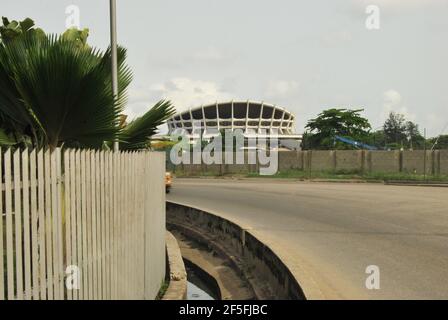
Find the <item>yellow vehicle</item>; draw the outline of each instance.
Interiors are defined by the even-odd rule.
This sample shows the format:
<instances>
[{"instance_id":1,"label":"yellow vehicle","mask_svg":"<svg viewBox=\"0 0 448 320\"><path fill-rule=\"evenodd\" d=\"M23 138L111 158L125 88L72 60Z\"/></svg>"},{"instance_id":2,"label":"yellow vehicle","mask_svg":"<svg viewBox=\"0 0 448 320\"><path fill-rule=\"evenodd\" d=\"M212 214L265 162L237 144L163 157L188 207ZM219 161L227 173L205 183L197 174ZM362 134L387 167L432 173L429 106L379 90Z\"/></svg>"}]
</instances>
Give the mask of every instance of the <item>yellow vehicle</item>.
<instances>
[{"instance_id":1,"label":"yellow vehicle","mask_svg":"<svg viewBox=\"0 0 448 320\"><path fill-rule=\"evenodd\" d=\"M172 185L172 176L170 172L166 172L165 177L165 181L166 193L169 193L171 189Z\"/></svg>"}]
</instances>

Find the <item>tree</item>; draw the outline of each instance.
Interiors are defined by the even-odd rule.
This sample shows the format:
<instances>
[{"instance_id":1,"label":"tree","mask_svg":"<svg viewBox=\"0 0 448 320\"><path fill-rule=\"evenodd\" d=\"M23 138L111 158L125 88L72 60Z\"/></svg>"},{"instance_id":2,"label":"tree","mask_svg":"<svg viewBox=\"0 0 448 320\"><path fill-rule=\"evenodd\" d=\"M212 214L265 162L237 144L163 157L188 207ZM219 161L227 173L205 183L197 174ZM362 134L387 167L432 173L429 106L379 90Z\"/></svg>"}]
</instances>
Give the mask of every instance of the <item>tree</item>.
<instances>
[{"instance_id":1,"label":"tree","mask_svg":"<svg viewBox=\"0 0 448 320\"><path fill-rule=\"evenodd\" d=\"M5 17L2 17L2 21L3 25L0 28L0 38L2 43L6 44L22 36L28 35L32 35L44 38L45 34L42 29L38 28L34 28L34 22L31 18L27 18L22 21L9 21L9 19Z\"/></svg>"},{"instance_id":2,"label":"tree","mask_svg":"<svg viewBox=\"0 0 448 320\"><path fill-rule=\"evenodd\" d=\"M368 144L377 147L378 149L382 149L386 148L386 137L383 130L379 130L369 133Z\"/></svg>"},{"instance_id":3,"label":"tree","mask_svg":"<svg viewBox=\"0 0 448 320\"><path fill-rule=\"evenodd\" d=\"M325 110L318 115L317 118L309 120L305 128L309 130L306 135L306 141L304 141L307 148L327 149L336 148L342 149L353 148L350 146L334 140L336 135L347 137L357 141L365 141L368 136L369 130L371 127L368 120L360 115L363 109L349 110L351 109L338 109L334 108L332 109Z\"/></svg>"},{"instance_id":4,"label":"tree","mask_svg":"<svg viewBox=\"0 0 448 320\"><path fill-rule=\"evenodd\" d=\"M405 130L408 142L407 146L412 149L420 149L424 147L424 137L421 135L417 124L416 124L411 121L407 121L405 125Z\"/></svg>"},{"instance_id":5,"label":"tree","mask_svg":"<svg viewBox=\"0 0 448 320\"><path fill-rule=\"evenodd\" d=\"M432 138L428 140L428 148L432 148L434 145L434 149L438 150L447 149L448 149L448 135L440 135L440 136Z\"/></svg>"},{"instance_id":6,"label":"tree","mask_svg":"<svg viewBox=\"0 0 448 320\"><path fill-rule=\"evenodd\" d=\"M132 79L132 74L126 63L126 49L118 47L118 67L119 99L113 96L111 81L111 50L102 51L90 48L87 44L88 29L80 31L70 29L61 36L42 36L43 32L28 32L32 26L31 19L26 23L21 22L17 28L7 27L13 30L20 28L20 32L3 31L0 46L0 145L8 145L41 147L46 146L53 148L63 146L93 148L102 148L119 139L125 149L134 149L145 146L143 140L147 140L155 131L157 126L163 123L173 112L171 104L166 101L161 101L143 116L124 127L120 125L122 118L122 112L127 99L126 90Z\"/></svg>"},{"instance_id":7,"label":"tree","mask_svg":"<svg viewBox=\"0 0 448 320\"><path fill-rule=\"evenodd\" d=\"M399 145L400 143L402 146L407 136L405 131L407 130L406 125L405 119L403 115L391 111L383 126L383 130L386 137L386 143L393 143Z\"/></svg>"},{"instance_id":8,"label":"tree","mask_svg":"<svg viewBox=\"0 0 448 320\"><path fill-rule=\"evenodd\" d=\"M420 132L417 124L411 121L406 120L404 115L399 113L391 112L385 122L383 126L385 136L386 140L386 145L390 148L401 148L420 149L424 147L424 138Z\"/></svg>"},{"instance_id":9,"label":"tree","mask_svg":"<svg viewBox=\"0 0 448 320\"><path fill-rule=\"evenodd\" d=\"M91 49L80 49L76 42L55 36L42 39L31 35L26 35L0 48L0 109L8 129L14 133L17 143L25 143L29 140L33 146L49 145L52 149L63 144L81 147L100 148L105 141L113 141L119 132L119 116L127 99L125 92L133 76L125 63L126 53L125 49L119 47L118 54L119 84L120 98L116 99L112 93L110 65L111 65L111 51L102 52Z\"/></svg>"}]
</instances>

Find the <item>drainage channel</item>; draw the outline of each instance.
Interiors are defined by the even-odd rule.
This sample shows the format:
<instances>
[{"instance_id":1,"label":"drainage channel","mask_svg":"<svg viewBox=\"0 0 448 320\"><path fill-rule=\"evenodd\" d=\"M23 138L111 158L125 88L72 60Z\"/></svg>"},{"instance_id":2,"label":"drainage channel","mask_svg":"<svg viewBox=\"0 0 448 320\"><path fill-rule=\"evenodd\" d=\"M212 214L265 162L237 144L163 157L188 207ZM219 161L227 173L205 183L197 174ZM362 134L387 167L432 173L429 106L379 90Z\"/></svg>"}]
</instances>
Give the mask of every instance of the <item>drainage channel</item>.
<instances>
[{"instance_id":1,"label":"drainage channel","mask_svg":"<svg viewBox=\"0 0 448 320\"><path fill-rule=\"evenodd\" d=\"M208 277L204 277L204 272L187 260L184 260L185 265L187 274L187 300L218 300L219 298L213 285L209 285L209 279L205 279Z\"/></svg>"}]
</instances>

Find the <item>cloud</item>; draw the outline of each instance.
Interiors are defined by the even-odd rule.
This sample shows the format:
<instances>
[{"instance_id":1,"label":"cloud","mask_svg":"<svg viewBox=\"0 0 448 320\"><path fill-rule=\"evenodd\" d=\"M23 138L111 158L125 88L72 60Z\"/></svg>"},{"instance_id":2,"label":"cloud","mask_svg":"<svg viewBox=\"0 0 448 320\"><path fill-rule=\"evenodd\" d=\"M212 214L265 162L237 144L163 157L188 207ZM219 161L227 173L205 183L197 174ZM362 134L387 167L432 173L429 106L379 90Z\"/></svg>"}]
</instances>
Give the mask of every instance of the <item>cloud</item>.
<instances>
[{"instance_id":1,"label":"cloud","mask_svg":"<svg viewBox=\"0 0 448 320\"><path fill-rule=\"evenodd\" d=\"M395 90L391 89L383 92L383 106L382 111L380 116L383 121L386 120L390 112L394 112L399 113L404 115L406 119L411 121L415 121L416 115L410 112L403 102L403 99L400 93Z\"/></svg>"},{"instance_id":2,"label":"cloud","mask_svg":"<svg viewBox=\"0 0 448 320\"><path fill-rule=\"evenodd\" d=\"M346 44L352 40L352 35L349 31L345 30L342 30L338 31L333 31L329 32L324 35L323 34L322 40L323 44L327 46L334 47L332 46L342 45Z\"/></svg>"},{"instance_id":3,"label":"cloud","mask_svg":"<svg viewBox=\"0 0 448 320\"><path fill-rule=\"evenodd\" d=\"M392 90L385 91L383 94L383 96L384 104L391 107L396 106L402 103L403 100L401 95L398 91L391 89Z\"/></svg>"},{"instance_id":4,"label":"cloud","mask_svg":"<svg viewBox=\"0 0 448 320\"><path fill-rule=\"evenodd\" d=\"M159 98L157 99L168 99L172 101L176 107L177 111L182 111L188 109L188 108L223 100L229 100L232 98L232 94L226 92L221 89L220 85L212 81L194 80L189 78L177 77L179 78L174 78L162 83L155 84L150 87L151 95Z\"/></svg>"},{"instance_id":5,"label":"cloud","mask_svg":"<svg viewBox=\"0 0 448 320\"><path fill-rule=\"evenodd\" d=\"M211 61L215 62L225 60L229 58L229 55L225 54L220 50L214 47L210 46L210 47L205 48L194 53L193 56L194 59L202 61Z\"/></svg>"},{"instance_id":6,"label":"cloud","mask_svg":"<svg viewBox=\"0 0 448 320\"><path fill-rule=\"evenodd\" d=\"M353 3L358 6L363 6L365 7L369 5L376 5L381 8L400 9L417 8L433 6L442 5L446 5L446 0L352 0Z\"/></svg>"},{"instance_id":7,"label":"cloud","mask_svg":"<svg viewBox=\"0 0 448 320\"><path fill-rule=\"evenodd\" d=\"M430 113L426 115L424 121L425 119L424 124L426 124L426 128L428 129L428 135L436 136L440 134L448 134L448 122L446 118L435 113ZM424 128L425 127L421 127L422 132Z\"/></svg>"},{"instance_id":8,"label":"cloud","mask_svg":"<svg viewBox=\"0 0 448 320\"><path fill-rule=\"evenodd\" d=\"M267 97L272 98L285 98L292 95L297 94L297 92L299 88L299 84L297 81L277 80L275 81L270 81L267 86L266 93Z\"/></svg>"}]
</instances>

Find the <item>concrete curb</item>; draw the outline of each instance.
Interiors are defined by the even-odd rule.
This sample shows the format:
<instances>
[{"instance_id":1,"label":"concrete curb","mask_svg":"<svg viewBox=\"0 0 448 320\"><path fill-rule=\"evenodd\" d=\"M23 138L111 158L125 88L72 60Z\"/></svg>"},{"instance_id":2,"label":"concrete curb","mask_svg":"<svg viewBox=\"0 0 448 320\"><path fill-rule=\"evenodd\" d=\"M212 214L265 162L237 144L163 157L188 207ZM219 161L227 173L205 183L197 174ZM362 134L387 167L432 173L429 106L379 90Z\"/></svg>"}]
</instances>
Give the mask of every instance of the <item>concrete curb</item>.
<instances>
[{"instance_id":1,"label":"concrete curb","mask_svg":"<svg viewBox=\"0 0 448 320\"><path fill-rule=\"evenodd\" d=\"M310 179L304 178L275 178L253 177L211 177L191 176L189 177L176 177L176 179L183 180L218 180L241 181L248 181L255 182L253 181L262 182L267 181L272 182L293 183L297 182L314 183L350 183L354 184L367 183L380 184L384 183L384 180L378 180L370 179L372 180L360 179L343 179L345 178L337 179L332 179L314 178Z\"/></svg>"},{"instance_id":2,"label":"concrete curb","mask_svg":"<svg viewBox=\"0 0 448 320\"><path fill-rule=\"evenodd\" d=\"M371 179L329 179L317 178L309 179L287 178L273 178L251 177L202 177L198 176L196 177L190 176L192 177L179 177L175 179L184 180L219 180L242 181L249 181L253 182L256 181L260 182L267 181L271 182L294 183L298 182L307 183L329 183L352 184L379 184L399 186L411 186L434 187L448 187L448 182L430 181L422 182L418 181L406 180L385 180L377 179L379 180Z\"/></svg>"},{"instance_id":3,"label":"concrete curb","mask_svg":"<svg viewBox=\"0 0 448 320\"><path fill-rule=\"evenodd\" d=\"M448 187L448 183L437 182L433 182L427 181L428 182L408 181L385 181L385 185L404 186L411 186L430 187Z\"/></svg>"},{"instance_id":4,"label":"concrete curb","mask_svg":"<svg viewBox=\"0 0 448 320\"><path fill-rule=\"evenodd\" d=\"M176 224L183 224L194 227L207 233L214 238L216 242L220 241L222 243L232 247L241 255L250 268L257 269L265 282L271 282L279 299L324 299L324 295L313 279L299 266L286 255L274 252L268 244L270 242L256 237L254 232L236 221L232 221L222 217L217 213L203 210L195 207L172 201L167 201L167 222ZM283 254L287 251L281 251Z\"/></svg>"},{"instance_id":5,"label":"concrete curb","mask_svg":"<svg viewBox=\"0 0 448 320\"><path fill-rule=\"evenodd\" d=\"M166 234L166 246L167 256L169 271L169 285L162 299L163 300L185 300L187 296L187 275L179 246L175 237L171 233L167 231Z\"/></svg>"}]
</instances>

